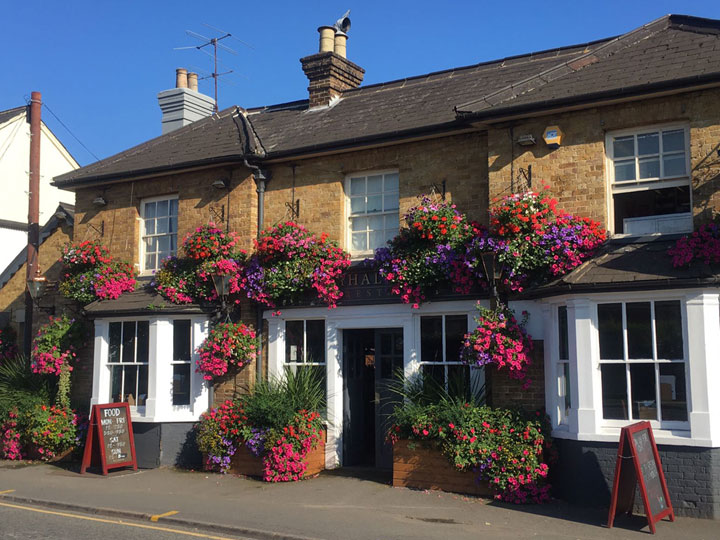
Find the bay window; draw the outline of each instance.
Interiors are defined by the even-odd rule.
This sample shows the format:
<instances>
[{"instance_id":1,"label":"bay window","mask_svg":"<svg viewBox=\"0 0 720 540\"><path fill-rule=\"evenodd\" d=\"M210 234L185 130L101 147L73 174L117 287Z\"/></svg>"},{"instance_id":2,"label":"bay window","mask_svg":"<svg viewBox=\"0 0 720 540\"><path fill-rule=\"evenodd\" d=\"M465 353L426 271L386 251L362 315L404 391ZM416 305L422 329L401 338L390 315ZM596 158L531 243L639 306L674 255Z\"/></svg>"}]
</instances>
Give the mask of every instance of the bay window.
<instances>
[{"instance_id":1,"label":"bay window","mask_svg":"<svg viewBox=\"0 0 720 540\"><path fill-rule=\"evenodd\" d=\"M615 234L643 234L688 232L692 227L689 151L689 133L686 126L672 126L608 133L606 142L610 188L612 222Z\"/></svg>"},{"instance_id":2,"label":"bay window","mask_svg":"<svg viewBox=\"0 0 720 540\"><path fill-rule=\"evenodd\" d=\"M688 418L685 350L683 332L683 318L680 300L601 303L597 307L599 347L602 388L602 411L604 420L650 420L662 422L686 422Z\"/></svg>"},{"instance_id":3,"label":"bay window","mask_svg":"<svg viewBox=\"0 0 720 540\"><path fill-rule=\"evenodd\" d=\"M159 422L196 421L209 405L209 391L202 377L194 368L198 358L197 350L208 333L208 323L204 315L168 316L162 317L151 317L95 320L95 337L92 404L126 402L130 404L134 421Z\"/></svg>"},{"instance_id":4,"label":"bay window","mask_svg":"<svg viewBox=\"0 0 720 540\"><path fill-rule=\"evenodd\" d=\"M557 405L558 425L567 425L571 407L570 376L569 347L569 334L567 306L559 306L557 310L558 330L558 346L556 360L556 375L558 398Z\"/></svg>"}]
</instances>

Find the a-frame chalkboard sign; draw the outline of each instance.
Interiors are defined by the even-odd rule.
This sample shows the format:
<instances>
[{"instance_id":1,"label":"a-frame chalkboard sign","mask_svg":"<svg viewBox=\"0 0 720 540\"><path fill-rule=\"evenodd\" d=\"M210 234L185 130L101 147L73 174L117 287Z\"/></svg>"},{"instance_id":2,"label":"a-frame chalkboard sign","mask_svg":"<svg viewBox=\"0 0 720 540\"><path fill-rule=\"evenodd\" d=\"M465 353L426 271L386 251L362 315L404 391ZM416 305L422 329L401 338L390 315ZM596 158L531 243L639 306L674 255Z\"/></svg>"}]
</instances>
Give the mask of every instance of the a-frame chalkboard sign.
<instances>
[{"instance_id":1,"label":"a-frame chalkboard sign","mask_svg":"<svg viewBox=\"0 0 720 540\"><path fill-rule=\"evenodd\" d=\"M113 403L109 404L95 405L92 408L80 474L84 474L88 467L99 459L103 475L107 475L109 469L133 466L133 470L137 470L137 460L135 450L130 411L128 403Z\"/></svg>"},{"instance_id":2,"label":"a-frame chalkboard sign","mask_svg":"<svg viewBox=\"0 0 720 540\"><path fill-rule=\"evenodd\" d=\"M632 513L636 487L638 483L651 533L655 534L655 523L668 516L672 522L675 518L650 422L644 421L622 428L620 437L611 502L608 519L608 527L612 528L616 512Z\"/></svg>"}]
</instances>

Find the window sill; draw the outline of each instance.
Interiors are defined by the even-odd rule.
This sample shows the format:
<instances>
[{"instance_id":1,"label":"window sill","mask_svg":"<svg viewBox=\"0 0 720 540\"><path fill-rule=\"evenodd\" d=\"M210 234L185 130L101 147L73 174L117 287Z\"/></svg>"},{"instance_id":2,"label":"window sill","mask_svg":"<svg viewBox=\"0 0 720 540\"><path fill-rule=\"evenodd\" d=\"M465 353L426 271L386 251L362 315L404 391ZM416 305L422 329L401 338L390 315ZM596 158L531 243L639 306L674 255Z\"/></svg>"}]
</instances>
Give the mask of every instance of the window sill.
<instances>
[{"instance_id":1,"label":"window sill","mask_svg":"<svg viewBox=\"0 0 720 540\"><path fill-rule=\"evenodd\" d=\"M653 429L653 433L656 443L660 445L677 446L706 447L716 447L720 446L720 441L705 439L693 438L689 429L685 430L681 429ZM574 433L570 431L564 426L561 426L552 430L552 438L580 441L618 443L621 431L621 428L611 428L613 427L602 428L598 433Z\"/></svg>"},{"instance_id":2,"label":"window sill","mask_svg":"<svg viewBox=\"0 0 720 540\"><path fill-rule=\"evenodd\" d=\"M195 414L189 407L184 410L180 409L163 414L159 414L152 416L147 415L141 412L131 411L131 419L133 423L179 423L196 422L200 419L201 413Z\"/></svg>"}]
</instances>

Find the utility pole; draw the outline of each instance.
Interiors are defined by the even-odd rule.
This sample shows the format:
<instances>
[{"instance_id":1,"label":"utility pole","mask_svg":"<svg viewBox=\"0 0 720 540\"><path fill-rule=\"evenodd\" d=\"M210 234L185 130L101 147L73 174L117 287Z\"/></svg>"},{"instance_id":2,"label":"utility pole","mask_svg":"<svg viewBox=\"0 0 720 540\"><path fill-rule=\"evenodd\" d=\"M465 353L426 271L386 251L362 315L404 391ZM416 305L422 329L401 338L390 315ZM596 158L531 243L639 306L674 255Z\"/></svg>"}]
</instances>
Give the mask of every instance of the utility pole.
<instances>
[{"instance_id":1,"label":"utility pole","mask_svg":"<svg viewBox=\"0 0 720 540\"><path fill-rule=\"evenodd\" d=\"M39 263L39 225L40 169L41 117L42 100L40 92L32 92L28 109L31 135L30 144L29 177L28 236L26 271L24 335L24 353L29 359L31 348L33 329L33 300L27 287L27 282L33 279Z\"/></svg>"}]
</instances>

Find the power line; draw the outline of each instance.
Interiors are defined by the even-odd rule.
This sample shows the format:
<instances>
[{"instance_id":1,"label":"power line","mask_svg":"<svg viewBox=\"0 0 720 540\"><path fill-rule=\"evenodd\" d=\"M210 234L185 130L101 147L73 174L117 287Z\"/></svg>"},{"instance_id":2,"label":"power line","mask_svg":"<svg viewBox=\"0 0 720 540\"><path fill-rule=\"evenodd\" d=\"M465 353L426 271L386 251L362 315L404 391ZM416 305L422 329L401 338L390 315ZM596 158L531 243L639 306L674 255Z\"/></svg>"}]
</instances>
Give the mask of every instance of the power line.
<instances>
[{"instance_id":1,"label":"power line","mask_svg":"<svg viewBox=\"0 0 720 540\"><path fill-rule=\"evenodd\" d=\"M81 146L97 160L99 161L101 159L91 151L59 118L49 107L44 101L43 105L50 113L65 129Z\"/></svg>"}]
</instances>

